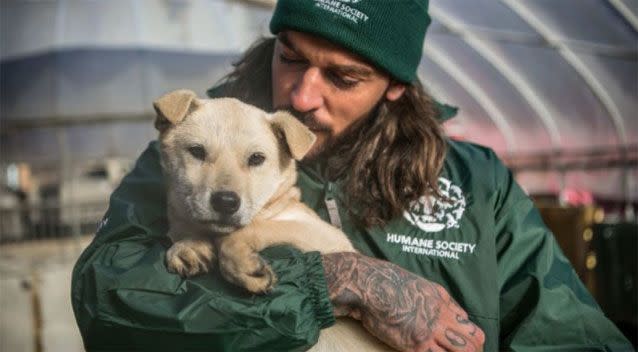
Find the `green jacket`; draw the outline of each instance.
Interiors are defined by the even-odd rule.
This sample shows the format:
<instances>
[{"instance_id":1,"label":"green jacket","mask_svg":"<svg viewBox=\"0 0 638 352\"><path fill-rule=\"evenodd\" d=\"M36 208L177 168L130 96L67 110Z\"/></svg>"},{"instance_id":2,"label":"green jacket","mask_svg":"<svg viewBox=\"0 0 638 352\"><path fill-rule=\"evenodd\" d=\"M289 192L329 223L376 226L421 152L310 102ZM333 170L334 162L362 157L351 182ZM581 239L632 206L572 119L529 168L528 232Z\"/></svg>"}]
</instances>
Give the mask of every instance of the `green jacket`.
<instances>
[{"instance_id":1,"label":"green jacket","mask_svg":"<svg viewBox=\"0 0 638 352\"><path fill-rule=\"evenodd\" d=\"M491 150L468 143L449 141L446 161L440 180L441 189L451 201L427 207L424 199L414 203L403 215L382 228L364 229L350 221L337 183L326 182L316 167L300 166L298 184L303 192L303 200L323 218L329 220L325 200L332 197L337 203L343 227L357 249L367 255L388 260L444 286L486 334L486 351L506 350L521 351L632 351L628 342L604 315L580 281L531 202ZM163 261L170 242L165 236L167 229L165 194L157 142L153 142L138 160L134 169L111 196L109 208L95 238L79 259L73 271L72 300L74 311L87 350L116 350L301 351L316 343L320 329L334 323L319 253L301 253L291 248L280 247L264 251L280 280L271 295L253 296L225 282L217 273L186 279L168 272Z\"/></svg>"}]
</instances>

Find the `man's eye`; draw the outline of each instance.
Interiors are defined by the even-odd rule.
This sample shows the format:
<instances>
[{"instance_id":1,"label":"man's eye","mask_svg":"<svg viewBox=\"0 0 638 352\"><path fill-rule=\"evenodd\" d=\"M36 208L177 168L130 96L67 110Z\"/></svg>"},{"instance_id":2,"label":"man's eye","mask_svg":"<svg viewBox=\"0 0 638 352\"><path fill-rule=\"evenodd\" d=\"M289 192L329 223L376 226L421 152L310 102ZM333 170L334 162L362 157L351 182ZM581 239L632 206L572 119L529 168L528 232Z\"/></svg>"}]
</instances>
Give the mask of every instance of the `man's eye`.
<instances>
[{"instance_id":1,"label":"man's eye","mask_svg":"<svg viewBox=\"0 0 638 352\"><path fill-rule=\"evenodd\" d=\"M261 165L262 164L263 164L266 158L264 154L259 152L251 154L248 160L248 165L252 167Z\"/></svg>"},{"instance_id":2,"label":"man's eye","mask_svg":"<svg viewBox=\"0 0 638 352\"><path fill-rule=\"evenodd\" d=\"M282 54L280 54L279 57L280 61L285 64L298 64L303 63L303 60L295 58L287 57L286 55Z\"/></svg>"},{"instance_id":3,"label":"man's eye","mask_svg":"<svg viewBox=\"0 0 638 352\"><path fill-rule=\"evenodd\" d=\"M195 158L202 161L205 160L205 159L207 155L206 151L204 147L200 145L195 145L187 148L188 152Z\"/></svg>"},{"instance_id":4,"label":"man's eye","mask_svg":"<svg viewBox=\"0 0 638 352\"><path fill-rule=\"evenodd\" d=\"M344 89L349 89L355 87L359 82L359 80L346 78L339 75L335 73L330 73L328 74L328 78L337 88Z\"/></svg>"}]
</instances>

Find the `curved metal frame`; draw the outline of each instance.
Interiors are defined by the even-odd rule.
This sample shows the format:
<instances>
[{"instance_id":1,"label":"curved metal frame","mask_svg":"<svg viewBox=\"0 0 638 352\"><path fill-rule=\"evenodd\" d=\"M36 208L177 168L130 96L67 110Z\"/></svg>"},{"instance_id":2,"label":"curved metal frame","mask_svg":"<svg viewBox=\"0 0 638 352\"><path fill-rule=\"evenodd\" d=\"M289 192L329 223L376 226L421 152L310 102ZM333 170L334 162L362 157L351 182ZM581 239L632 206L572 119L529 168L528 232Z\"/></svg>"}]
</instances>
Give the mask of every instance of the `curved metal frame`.
<instances>
[{"instance_id":1,"label":"curved metal frame","mask_svg":"<svg viewBox=\"0 0 638 352\"><path fill-rule=\"evenodd\" d=\"M638 16L634 15L634 13L620 0L608 0L608 1L631 25L634 29L634 30L638 31Z\"/></svg>"},{"instance_id":2,"label":"curved metal frame","mask_svg":"<svg viewBox=\"0 0 638 352\"><path fill-rule=\"evenodd\" d=\"M583 79L594 94L606 109L612 122L616 130L619 140L624 148L628 145L624 121L617 106L609 94L605 91L604 87L592 72L569 47L562 42L548 26L546 26L534 12L515 0L500 0L506 4L525 21L549 42L556 46L559 54L566 60ZM630 180L628 168L622 168L622 185L623 193L626 195L630 188ZM627 209L632 207L631 203L627 201Z\"/></svg>"},{"instance_id":3,"label":"curved metal frame","mask_svg":"<svg viewBox=\"0 0 638 352\"><path fill-rule=\"evenodd\" d=\"M505 116L498 106L481 88L475 81L464 72L453 62L449 58L450 56L445 54L444 50L431 45L423 53L449 75L475 99L479 104L488 114L488 116L494 123L503 135L505 140L507 150L510 153L516 149L516 145L513 131Z\"/></svg>"},{"instance_id":4,"label":"curved metal frame","mask_svg":"<svg viewBox=\"0 0 638 352\"><path fill-rule=\"evenodd\" d=\"M547 42L552 44L557 48L558 52L574 69L585 81L592 92L598 99L607 111L618 136L619 140L623 145L627 145L627 137L625 131L624 121L617 106L613 101L600 82L595 76L572 50L560 40L550 28L543 23L539 17L520 2L513 0L500 0L507 5L528 24L538 32Z\"/></svg>"},{"instance_id":5,"label":"curved metal frame","mask_svg":"<svg viewBox=\"0 0 638 352\"><path fill-rule=\"evenodd\" d=\"M553 149L558 149L560 146L561 137L557 126L549 110L545 107L540 96L535 91L525 78L521 75L510 65L492 52L478 36L466 30L463 30L446 12L431 8L431 15L447 28L454 32L458 33L463 40L498 71L520 94L535 112L540 119L548 134Z\"/></svg>"}]
</instances>

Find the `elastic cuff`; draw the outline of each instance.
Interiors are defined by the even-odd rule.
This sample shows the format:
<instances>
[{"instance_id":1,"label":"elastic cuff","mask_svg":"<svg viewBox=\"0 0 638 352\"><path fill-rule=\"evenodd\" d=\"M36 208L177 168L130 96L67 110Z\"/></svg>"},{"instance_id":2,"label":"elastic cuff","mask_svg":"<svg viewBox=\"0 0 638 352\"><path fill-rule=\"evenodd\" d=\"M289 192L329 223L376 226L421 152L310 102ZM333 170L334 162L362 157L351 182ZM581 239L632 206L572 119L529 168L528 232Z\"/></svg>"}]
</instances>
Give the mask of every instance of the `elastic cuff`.
<instances>
[{"instance_id":1,"label":"elastic cuff","mask_svg":"<svg viewBox=\"0 0 638 352\"><path fill-rule=\"evenodd\" d=\"M315 314L320 327L322 329L332 326L335 322L332 303L330 302L328 290L322 258L320 252L312 252L306 253L305 258L307 271L307 286L310 292L310 296L314 300Z\"/></svg>"}]
</instances>

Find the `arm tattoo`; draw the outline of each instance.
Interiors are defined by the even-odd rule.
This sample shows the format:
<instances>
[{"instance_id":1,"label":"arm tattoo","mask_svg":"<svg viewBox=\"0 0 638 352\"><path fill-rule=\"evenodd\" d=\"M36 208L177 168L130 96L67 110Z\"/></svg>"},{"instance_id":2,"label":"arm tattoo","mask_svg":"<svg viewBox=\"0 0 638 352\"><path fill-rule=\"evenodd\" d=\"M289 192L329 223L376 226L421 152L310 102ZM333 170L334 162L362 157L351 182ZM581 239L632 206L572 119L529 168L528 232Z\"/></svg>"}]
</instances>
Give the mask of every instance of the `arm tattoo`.
<instances>
[{"instance_id":1,"label":"arm tattoo","mask_svg":"<svg viewBox=\"0 0 638 352\"><path fill-rule=\"evenodd\" d=\"M392 263L352 253L334 253L323 255L325 273L330 296L336 316L350 316L361 320L362 324L372 333L377 336L392 336L395 343L387 342L395 347L408 347L415 346L430 338L434 327L438 321L443 300L436 284L411 273ZM451 342L464 343L462 337L452 334L448 338ZM401 345L397 345L396 341L400 341Z\"/></svg>"}]
</instances>

